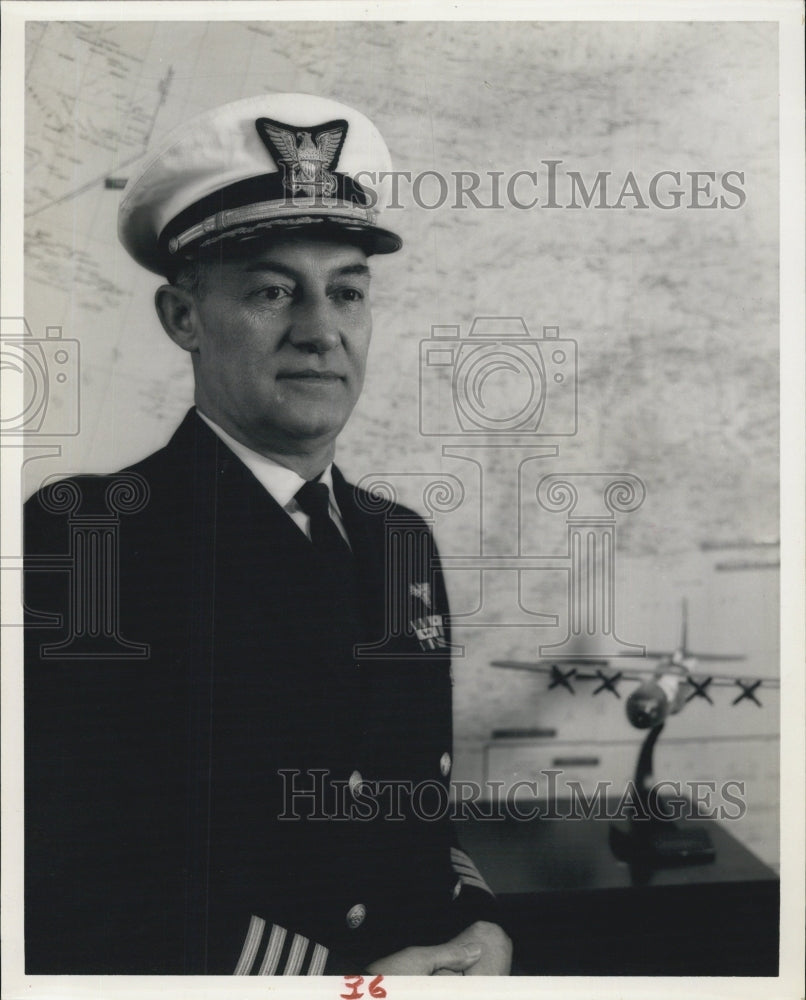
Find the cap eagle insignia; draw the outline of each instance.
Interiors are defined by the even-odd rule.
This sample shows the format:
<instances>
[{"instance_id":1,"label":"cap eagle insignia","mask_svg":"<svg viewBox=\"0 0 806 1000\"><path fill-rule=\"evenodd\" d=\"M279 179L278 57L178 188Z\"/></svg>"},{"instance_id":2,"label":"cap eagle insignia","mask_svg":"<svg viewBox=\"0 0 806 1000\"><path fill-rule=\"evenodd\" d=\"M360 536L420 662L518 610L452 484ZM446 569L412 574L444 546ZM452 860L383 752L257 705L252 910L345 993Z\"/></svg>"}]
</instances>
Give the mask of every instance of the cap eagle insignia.
<instances>
[{"instance_id":1,"label":"cap eagle insignia","mask_svg":"<svg viewBox=\"0 0 806 1000\"><path fill-rule=\"evenodd\" d=\"M332 172L335 168L347 133L348 122L342 119L330 121L317 126L295 126L267 118L258 118L255 123L259 135L283 175L284 186L292 195L301 194L307 197L330 197L337 191L337 182Z\"/></svg>"}]
</instances>

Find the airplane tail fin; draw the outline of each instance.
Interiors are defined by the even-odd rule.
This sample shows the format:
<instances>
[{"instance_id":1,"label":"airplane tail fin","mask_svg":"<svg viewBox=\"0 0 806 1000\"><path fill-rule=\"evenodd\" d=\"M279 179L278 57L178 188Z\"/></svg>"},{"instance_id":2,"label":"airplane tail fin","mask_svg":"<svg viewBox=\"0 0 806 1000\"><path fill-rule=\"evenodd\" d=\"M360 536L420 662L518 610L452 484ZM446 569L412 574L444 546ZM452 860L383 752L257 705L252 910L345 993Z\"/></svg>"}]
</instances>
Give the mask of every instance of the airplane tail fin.
<instances>
[{"instance_id":1,"label":"airplane tail fin","mask_svg":"<svg viewBox=\"0 0 806 1000\"><path fill-rule=\"evenodd\" d=\"M681 648L684 652L688 652L688 603L686 598L683 598L682 603L682 615L681 638Z\"/></svg>"}]
</instances>

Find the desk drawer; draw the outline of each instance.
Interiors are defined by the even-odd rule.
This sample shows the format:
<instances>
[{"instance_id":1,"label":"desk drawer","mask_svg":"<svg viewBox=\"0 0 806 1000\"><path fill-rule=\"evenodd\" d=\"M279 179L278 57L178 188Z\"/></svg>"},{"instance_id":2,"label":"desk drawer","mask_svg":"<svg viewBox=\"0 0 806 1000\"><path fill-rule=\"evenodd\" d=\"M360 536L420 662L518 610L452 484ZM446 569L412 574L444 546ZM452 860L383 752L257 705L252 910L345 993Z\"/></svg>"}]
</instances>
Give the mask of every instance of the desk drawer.
<instances>
[{"instance_id":1,"label":"desk drawer","mask_svg":"<svg viewBox=\"0 0 806 1000\"><path fill-rule=\"evenodd\" d=\"M599 781L609 781L615 794L620 795L629 780L633 779L642 737L637 733L634 741L506 740L492 741L485 746L485 778L489 781L503 781L506 790L520 782L537 782L541 796L546 793L552 780L558 797L567 797L563 786L570 782L579 782L586 795L591 793ZM677 781L683 786L692 781L714 782L718 786L727 781L743 783L746 804L760 810L777 808L779 779L778 740L776 735L746 739L673 739L663 735L657 744L654 756L656 781ZM524 788L522 794L534 797L534 792ZM560 771L550 780L547 771Z\"/></svg>"},{"instance_id":2,"label":"desk drawer","mask_svg":"<svg viewBox=\"0 0 806 1000\"><path fill-rule=\"evenodd\" d=\"M503 781L505 791L511 791L515 798L535 798L534 790L525 785L518 787L519 783L537 783L538 797L545 798L553 792L557 798L567 798L570 794L568 782L578 783L585 795L591 795L599 782L612 782L611 794L620 795L629 779L633 777L640 743L590 743L553 741L521 743L503 742L487 745L485 757L487 781ZM560 772L552 777L546 772Z\"/></svg>"}]
</instances>

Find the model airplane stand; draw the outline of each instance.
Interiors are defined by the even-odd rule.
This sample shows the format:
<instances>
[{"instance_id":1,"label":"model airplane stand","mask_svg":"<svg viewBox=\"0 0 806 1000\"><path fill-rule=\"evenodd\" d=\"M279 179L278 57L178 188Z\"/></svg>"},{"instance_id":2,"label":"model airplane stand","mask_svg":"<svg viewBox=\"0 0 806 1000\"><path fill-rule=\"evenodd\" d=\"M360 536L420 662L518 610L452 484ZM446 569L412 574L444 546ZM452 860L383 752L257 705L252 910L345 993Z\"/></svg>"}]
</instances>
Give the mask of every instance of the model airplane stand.
<instances>
[{"instance_id":1,"label":"model airplane stand","mask_svg":"<svg viewBox=\"0 0 806 1000\"><path fill-rule=\"evenodd\" d=\"M714 860L716 852L707 830L701 826L685 824L680 826L671 819L665 819L657 815L657 804L650 801L653 778L653 754L655 745L665 726L661 723L650 730L642 745L636 769L635 786L643 817L611 824L609 834L610 847L616 858L644 869L650 869L709 862Z\"/></svg>"}]
</instances>

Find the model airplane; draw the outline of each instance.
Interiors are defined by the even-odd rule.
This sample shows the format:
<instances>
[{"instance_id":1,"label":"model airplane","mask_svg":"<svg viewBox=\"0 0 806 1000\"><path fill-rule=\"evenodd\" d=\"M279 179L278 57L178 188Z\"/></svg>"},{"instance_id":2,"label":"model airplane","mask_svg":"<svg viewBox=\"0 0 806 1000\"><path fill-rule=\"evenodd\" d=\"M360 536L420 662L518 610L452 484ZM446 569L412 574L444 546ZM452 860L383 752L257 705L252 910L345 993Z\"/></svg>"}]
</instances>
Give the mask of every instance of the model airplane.
<instances>
[{"instance_id":1,"label":"model airplane","mask_svg":"<svg viewBox=\"0 0 806 1000\"><path fill-rule=\"evenodd\" d=\"M701 698L714 705L709 689L716 687L738 687L740 691L730 704L735 705L746 700L762 707L757 692L762 688L779 688L778 678L754 678L741 675L706 672L697 669L700 664L715 662L734 662L745 660L745 656L730 654L697 654L688 649L688 602L683 599L681 636L679 645L673 652L647 652L645 657L659 661L655 667L620 669L612 668L608 659L579 658L545 659L534 662L516 661L493 661L492 666L507 669L518 669L548 674L550 678L548 688L562 688L575 695L575 682L597 682L593 695L608 692L621 699L618 685L623 682L635 682L640 685L627 699L627 713L632 724L638 728L650 728L661 723L668 715L674 714L694 698Z\"/></svg>"},{"instance_id":2,"label":"model airplane","mask_svg":"<svg viewBox=\"0 0 806 1000\"><path fill-rule=\"evenodd\" d=\"M682 625L679 645L673 652L647 652L645 657L658 661L655 667L616 669L606 660L584 657L532 662L512 661L493 661L493 666L549 674L549 689L560 687L575 695L574 682L598 682L592 694L608 691L620 699L619 682L638 682L626 702L627 717L634 727L648 731L639 751L633 785L644 814L650 816L651 822L630 821L625 824L610 824L610 845L616 857L635 866L636 871L650 871L654 868L713 860L715 851L707 829L689 824L680 828L672 821L655 817L648 808L653 779L653 751L668 717L677 713L692 699L701 698L714 705L708 689L721 686L737 686L741 691L732 701L733 706L745 700L761 705L756 693L762 687L780 687L778 678L750 678L733 674L719 674L697 670L700 664L715 662L735 662L744 660L743 656L731 654L695 654L688 648L688 608L685 599L682 605Z\"/></svg>"}]
</instances>

